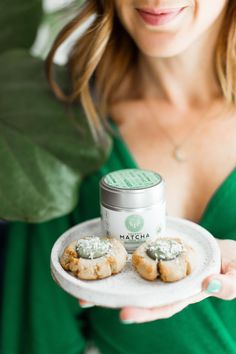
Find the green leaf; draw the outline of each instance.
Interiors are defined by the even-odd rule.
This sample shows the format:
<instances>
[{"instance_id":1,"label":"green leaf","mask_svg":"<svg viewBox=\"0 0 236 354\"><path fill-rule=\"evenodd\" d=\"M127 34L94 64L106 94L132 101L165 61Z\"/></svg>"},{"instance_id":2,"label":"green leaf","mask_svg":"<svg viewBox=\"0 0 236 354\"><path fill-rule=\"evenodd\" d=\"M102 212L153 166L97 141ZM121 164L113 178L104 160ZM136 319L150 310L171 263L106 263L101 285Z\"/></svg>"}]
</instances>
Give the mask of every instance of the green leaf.
<instances>
[{"instance_id":1,"label":"green leaf","mask_svg":"<svg viewBox=\"0 0 236 354\"><path fill-rule=\"evenodd\" d=\"M78 188L83 177L99 168L105 161L110 150L110 138L106 136L104 148L96 144L92 136L86 119L80 106L74 106L68 111L62 103L55 99L45 78L42 61L32 57L25 51L11 51L0 56L0 190L0 218L8 220L26 220L32 222L45 221L65 214L71 211L78 201Z\"/></svg>"},{"instance_id":2,"label":"green leaf","mask_svg":"<svg viewBox=\"0 0 236 354\"><path fill-rule=\"evenodd\" d=\"M35 39L38 27L41 21L42 15L42 0L13 0L9 1L3 0L0 3L0 21L1 25L0 38L0 51L1 53L7 50L15 48L30 48L33 43Z\"/></svg>"}]
</instances>

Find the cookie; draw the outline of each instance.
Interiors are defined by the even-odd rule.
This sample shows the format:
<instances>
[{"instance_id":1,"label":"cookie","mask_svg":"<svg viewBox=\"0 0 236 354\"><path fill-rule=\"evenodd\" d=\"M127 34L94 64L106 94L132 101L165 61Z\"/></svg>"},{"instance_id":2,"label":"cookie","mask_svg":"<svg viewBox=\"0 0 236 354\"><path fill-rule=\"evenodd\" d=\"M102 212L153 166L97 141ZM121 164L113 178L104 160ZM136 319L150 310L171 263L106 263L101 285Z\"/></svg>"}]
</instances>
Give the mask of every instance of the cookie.
<instances>
[{"instance_id":1,"label":"cookie","mask_svg":"<svg viewBox=\"0 0 236 354\"><path fill-rule=\"evenodd\" d=\"M74 241L66 247L60 259L60 263L65 270L72 272L74 276L84 280L91 280L102 279L118 273L124 268L127 257L127 253L122 243L117 239L110 237L101 237L88 236L81 238L77 241Z\"/></svg>"},{"instance_id":2,"label":"cookie","mask_svg":"<svg viewBox=\"0 0 236 354\"><path fill-rule=\"evenodd\" d=\"M158 278L165 282L171 282L179 280L184 278L191 273L191 265L189 259L189 254L190 250L180 239L176 238L160 238L153 241L144 243L136 249L132 256L132 263L138 273L145 279L150 280L154 280Z\"/></svg>"}]
</instances>

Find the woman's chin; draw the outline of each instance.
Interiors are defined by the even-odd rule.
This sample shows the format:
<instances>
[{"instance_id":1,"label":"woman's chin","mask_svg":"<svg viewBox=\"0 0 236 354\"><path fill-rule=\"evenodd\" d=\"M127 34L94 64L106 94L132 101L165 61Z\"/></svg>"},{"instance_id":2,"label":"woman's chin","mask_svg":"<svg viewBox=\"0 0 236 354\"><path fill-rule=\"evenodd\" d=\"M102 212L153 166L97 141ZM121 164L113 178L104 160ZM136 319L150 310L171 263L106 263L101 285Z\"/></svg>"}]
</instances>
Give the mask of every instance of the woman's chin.
<instances>
[{"instance_id":1,"label":"woman's chin","mask_svg":"<svg viewBox=\"0 0 236 354\"><path fill-rule=\"evenodd\" d=\"M140 51L146 56L156 58L166 58L173 57L179 55L184 52L187 48L187 44L186 43L178 44L172 44L170 45L169 43L165 45L164 44L156 46L146 46L148 45L139 46Z\"/></svg>"},{"instance_id":2,"label":"woman's chin","mask_svg":"<svg viewBox=\"0 0 236 354\"><path fill-rule=\"evenodd\" d=\"M194 41L196 37L195 31L185 23L182 27L178 28L178 26L175 31L170 31L164 30L160 31L153 31L139 28L136 32L135 41L141 52L146 55L152 57L160 57L162 58L176 56L180 54L186 50Z\"/></svg>"}]
</instances>

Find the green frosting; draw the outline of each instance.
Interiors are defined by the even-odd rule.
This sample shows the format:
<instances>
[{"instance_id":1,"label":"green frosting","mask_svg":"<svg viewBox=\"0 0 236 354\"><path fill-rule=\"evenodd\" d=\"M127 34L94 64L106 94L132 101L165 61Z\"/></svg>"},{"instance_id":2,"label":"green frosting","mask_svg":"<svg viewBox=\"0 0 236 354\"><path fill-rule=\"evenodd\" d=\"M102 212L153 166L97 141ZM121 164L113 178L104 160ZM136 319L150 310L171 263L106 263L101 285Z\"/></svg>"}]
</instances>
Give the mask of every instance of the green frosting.
<instances>
[{"instance_id":1,"label":"green frosting","mask_svg":"<svg viewBox=\"0 0 236 354\"><path fill-rule=\"evenodd\" d=\"M76 251L79 257L87 259L94 259L99 258L106 255L110 250L111 248L111 244L109 240L105 238L96 237L90 236L78 240L76 247Z\"/></svg>"},{"instance_id":2,"label":"green frosting","mask_svg":"<svg viewBox=\"0 0 236 354\"><path fill-rule=\"evenodd\" d=\"M159 239L149 244L146 251L149 257L155 260L166 260L164 261L172 260L179 256L183 251L183 247L182 244L174 240L168 239Z\"/></svg>"}]
</instances>

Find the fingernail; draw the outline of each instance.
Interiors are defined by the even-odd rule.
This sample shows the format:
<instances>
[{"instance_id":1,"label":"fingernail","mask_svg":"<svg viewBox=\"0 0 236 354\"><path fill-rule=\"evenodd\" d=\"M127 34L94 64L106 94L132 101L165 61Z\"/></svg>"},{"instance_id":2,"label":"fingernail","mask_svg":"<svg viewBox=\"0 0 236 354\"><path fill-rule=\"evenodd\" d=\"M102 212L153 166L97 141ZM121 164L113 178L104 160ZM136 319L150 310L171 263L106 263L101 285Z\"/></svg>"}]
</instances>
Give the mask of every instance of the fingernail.
<instances>
[{"instance_id":1,"label":"fingernail","mask_svg":"<svg viewBox=\"0 0 236 354\"><path fill-rule=\"evenodd\" d=\"M84 304L80 304L80 307L83 308L89 308L94 306L94 304L90 303L86 303Z\"/></svg>"},{"instance_id":2,"label":"fingernail","mask_svg":"<svg viewBox=\"0 0 236 354\"><path fill-rule=\"evenodd\" d=\"M124 324L130 324L134 323L134 321L130 319L121 319L121 322Z\"/></svg>"},{"instance_id":3,"label":"fingernail","mask_svg":"<svg viewBox=\"0 0 236 354\"><path fill-rule=\"evenodd\" d=\"M218 293L221 289L222 286L220 281L216 279L214 279L210 281L206 290L209 293Z\"/></svg>"}]
</instances>

